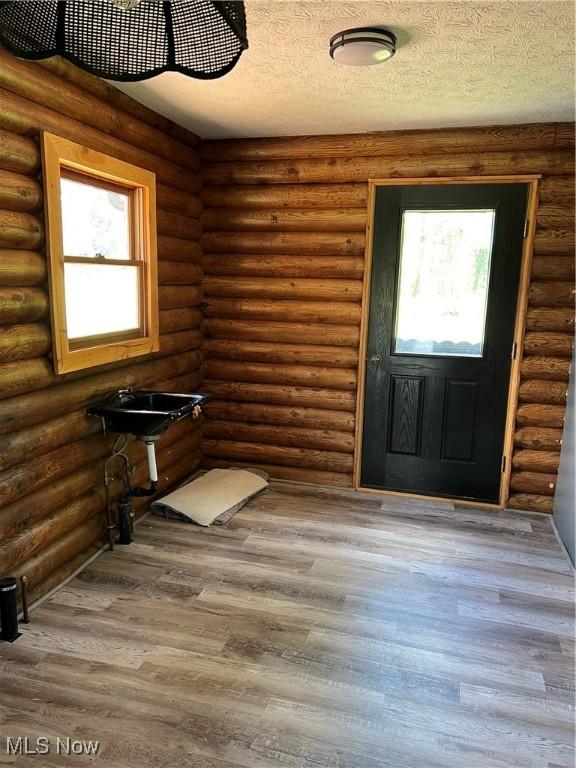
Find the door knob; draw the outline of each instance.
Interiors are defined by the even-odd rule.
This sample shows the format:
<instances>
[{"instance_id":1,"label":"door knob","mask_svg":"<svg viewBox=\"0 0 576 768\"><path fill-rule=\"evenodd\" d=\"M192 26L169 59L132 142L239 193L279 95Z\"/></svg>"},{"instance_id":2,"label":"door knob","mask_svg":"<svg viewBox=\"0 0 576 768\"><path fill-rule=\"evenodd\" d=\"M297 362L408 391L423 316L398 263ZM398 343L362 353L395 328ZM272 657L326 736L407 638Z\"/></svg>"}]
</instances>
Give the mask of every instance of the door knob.
<instances>
[{"instance_id":1,"label":"door knob","mask_svg":"<svg viewBox=\"0 0 576 768\"><path fill-rule=\"evenodd\" d=\"M378 365L381 363L382 359L380 355L378 354L373 354L370 358L370 362L374 365Z\"/></svg>"}]
</instances>

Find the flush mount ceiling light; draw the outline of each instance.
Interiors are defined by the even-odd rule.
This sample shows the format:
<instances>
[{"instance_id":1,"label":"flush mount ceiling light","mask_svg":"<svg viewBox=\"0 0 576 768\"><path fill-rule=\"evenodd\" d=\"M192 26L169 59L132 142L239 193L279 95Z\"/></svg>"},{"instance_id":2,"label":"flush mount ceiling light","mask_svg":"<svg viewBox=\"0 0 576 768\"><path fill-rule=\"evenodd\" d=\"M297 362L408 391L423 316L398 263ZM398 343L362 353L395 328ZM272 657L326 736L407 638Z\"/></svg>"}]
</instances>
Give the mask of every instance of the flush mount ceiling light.
<instances>
[{"instance_id":1,"label":"flush mount ceiling light","mask_svg":"<svg viewBox=\"0 0 576 768\"><path fill-rule=\"evenodd\" d=\"M349 29L334 35L330 41L330 56L338 63L355 66L368 66L378 64L390 59L396 53L396 36L388 30L376 27L363 27Z\"/></svg>"},{"instance_id":2,"label":"flush mount ceiling light","mask_svg":"<svg viewBox=\"0 0 576 768\"><path fill-rule=\"evenodd\" d=\"M143 80L167 71L176 71L195 78L210 79L221 77L233 68L248 45L246 34L246 23L243 1L209 0L18 0L0 2L0 42L20 58L39 59L60 55L93 74L112 80L127 81Z\"/></svg>"}]
</instances>

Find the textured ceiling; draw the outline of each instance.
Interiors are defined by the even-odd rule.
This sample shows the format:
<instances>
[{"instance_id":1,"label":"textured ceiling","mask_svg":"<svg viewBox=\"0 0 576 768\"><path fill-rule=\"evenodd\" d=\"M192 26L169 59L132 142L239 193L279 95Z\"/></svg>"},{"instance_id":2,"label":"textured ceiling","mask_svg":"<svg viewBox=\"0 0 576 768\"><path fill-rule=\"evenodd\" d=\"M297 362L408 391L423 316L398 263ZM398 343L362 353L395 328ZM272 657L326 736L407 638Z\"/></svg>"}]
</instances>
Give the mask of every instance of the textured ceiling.
<instances>
[{"instance_id":1,"label":"textured ceiling","mask_svg":"<svg viewBox=\"0 0 576 768\"><path fill-rule=\"evenodd\" d=\"M235 137L360 132L394 129L572 120L574 116L574 5L572 1L536 0L478 2L463 0L456 2L398 0L383 2L324 0L247 0L246 7L250 47L230 74L217 81L197 81L171 72L143 83L120 85L123 90L152 108L205 137ZM367 68L346 67L331 61L327 50L330 36L341 29L364 25L387 26L397 33L401 46L390 62Z\"/></svg>"}]
</instances>

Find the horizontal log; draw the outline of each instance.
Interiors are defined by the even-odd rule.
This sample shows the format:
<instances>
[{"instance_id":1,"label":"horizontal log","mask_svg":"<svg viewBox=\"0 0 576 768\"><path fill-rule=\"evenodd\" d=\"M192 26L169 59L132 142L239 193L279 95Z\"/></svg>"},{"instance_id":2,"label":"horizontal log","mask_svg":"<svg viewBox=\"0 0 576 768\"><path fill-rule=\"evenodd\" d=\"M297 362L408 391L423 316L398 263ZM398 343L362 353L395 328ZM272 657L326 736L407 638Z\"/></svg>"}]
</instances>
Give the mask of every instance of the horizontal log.
<instances>
[{"instance_id":1,"label":"horizontal log","mask_svg":"<svg viewBox=\"0 0 576 768\"><path fill-rule=\"evenodd\" d=\"M187 307L178 309L162 310L159 313L159 321L160 333L167 334L183 330L199 328L202 324L203 314L201 310Z\"/></svg>"},{"instance_id":2,"label":"horizontal log","mask_svg":"<svg viewBox=\"0 0 576 768\"><path fill-rule=\"evenodd\" d=\"M160 309L190 308L198 305L202 302L203 294L201 286L175 285L161 286L158 290L159 305Z\"/></svg>"},{"instance_id":3,"label":"horizontal log","mask_svg":"<svg viewBox=\"0 0 576 768\"><path fill-rule=\"evenodd\" d=\"M278 254L334 256L363 256L365 246L365 233L333 233L317 232L313 233L295 232L271 232L267 233L247 232L206 232L201 241L205 252L223 253L268 254Z\"/></svg>"},{"instance_id":4,"label":"horizontal log","mask_svg":"<svg viewBox=\"0 0 576 768\"><path fill-rule=\"evenodd\" d=\"M158 209L163 212L174 212L190 218L197 219L202 212L204 205L200 196L196 195L162 184L156 184L156 200Z\"/></svg>"},{"instance_id":5,"label":"horizontal log","mask_svg":"<svg viewBox=\"0 0 576 768\"><path fill-rule=\"evenodd\" d=\"M33 175L39 170L40 164L40 155L38 147L31 138L28 138L8 130L3 130L0 126L0 169L21 174L26 174ZM2 125L0 117L0 125Z\"/></svg>"},{"instance_id":6,"label":"horizontal log","mask_svg":"<svg viewBox=\"0 0 576 768\"><path fill-rule=\"evenodd\" d=\"M549 123L527 125L499 126L485 126L477 128L447 128L436 130L425 129L336 135L221 140L203 142L201 150L202 156L209 161L235 161L308 158L320 158L425 155L444 152L450 154L466 151L517 150L552 148L556 145L556 125ZM562 135L568 134L571 124L567 124L568 128Z\"/></svg>"},{"instance_id":7,"label":"horizontal log","mask_svg":"<svg viewBox=\"0 0 576 768\"><path fill-rule=\"evenodd\" d=\"M524 355L530 355L547 356L571 357L573 348L574 340L573 333L565 333L542 331L528 331L525 336L524 341Z\"/></svg>"},{"instance_id":8,"label":"horizontal log","mask_svg":"<svg viewBox=\"0 0 576 768\"><path fill-rule=\"evenodd\" d=\"M197 242L185 239L163 235L159 235L157 239L157 248L159 261L200 262L203 252L201 245Z\"/></svg>"},{"instance_id":9,"label":"horizontal log","mask_svg":"<svg viewBox=\"0 0 576 768\"><path fill-rule=\"evenodd\" d=\"M307 428L254 424L230 421L217 421L208 419L204 426L204 436L211 439L222 440L228 440L308 449L325 450L349 454L354 454L354 439L353 435L342 432L326 430L315 430Z\"/></svg>"},{"instance_id":10,"label":"horizontal log","mask_svg":"<svg viewBox=\"0 0 576 768\"><path fill-rule=\"evenodd\" d=\"M560 453L552 451L534 450L525 449L515 451L512 458L512 465L515 470L524 471L531 471L541 473L557 474L558 470L560 458Z\"/></svg>"},{"instance_id":11,"label":"horizontal log","mask_svg":"<svg viewBox=\"0 0 576 768\"><path fill-rule=\"evenodd\" d=\"M32 493L39 488L84 466L110 455L115 436L99 434L69 445L65 445L44 455L8 469L0 475L0 507L6 506L23 496Z\"/></svg>"},{"instance_id":12,"label":"horizontal log","mask_svg":"<svg viewBox=\"0 0 576 768\"><path fill-rule=\"evenodd\" d=\"M573 255L575 247L575 233L573 228L565 229L545 229L537 231L534 240L534 253L540 255L552 254L563 255Z\"/></svg>"},{"instance_id":13,"label":"horizontal log","mask_svg":"<svg viewBox=\"0 0 576 768\"><path fill-rule=\"evenodd\" d=\"M0 545L0 559L3 573L8 573L39 553L52 543L59 540L71 531L81 527L94 518L104 519L104 505L103 500L98 492L93 492L66 504L51 517L22 532L17 536Z\"/></svg>"},{"instance_id":14,"label":"horizontal log","mask_svg":"<svg viewBox=\"0 0 576 768\"><path fill-rule=\"evenodd\" d=\"M40 210L42 206L42 187L38 180L32 177L9 171L0 169L0 209L22 212L36 212Z\"/></svg>"},{"instance_id":15,"label":"horizontal log","mask_svg":"<svg viewBox=\"0 0 576 768\"><path fill-rule=\"evenodd\" d=\"M205 276L204 285L205 295L212 297L267 298L316 300L329 301L361 301L363 284L361 280L284 278L272 278Z\"/></svg>"},{"instance_id":16,"label":"horizontal log","mask_svg":"<svg viewBox=\"0 0 576 768\"><path fill-rule=\"evenodd\" d=\"M158 266L158 277L160 285L197 285L202 282L203 272L202 268L199 264L192 263L165 261L159 261Z\"/></svg>"},{"instance_id":17,"label":"horizontal log","mask_svg":"<svg viewBox=\"0 0 576 768\"><path fill-rule=\"evenodd\" d=\"M4 434L31 426L45 420L48 415L52 418L108 396L119 388L138 388L170 376L175 376L195 368L199 357L197 351L185 354L138 363L110 371L88 376L84 374L83 378L69 380L39 392L35 392L0 401L0 434Z\"/></svg>"},{"instance_id":18,"label":"horizontal log","mask_svg":"<svg viewBox=\"0 0 576 768\"><path fill-rule=\"evenodd\" d=\"M240 209L218 208L205 210L201 218L202 224L206 230L229 231L270 231L293 232L364 232L366 228L366 210L357 208L297 209Z\"/></svg>"},{"instance_id":19,"label":"horizontal log","mask_svg":"<svg viewBox=\"0 0 576 768\"><path fill-rule=\"evenodd\" d=\"M50 361L45 358L37 358L28 360L22 360L0 364L0 401L20 394L44 388L53 383L56 378Z\"/></svg>"},{"instance_id":20,"label":"horizontal log","mask_svg":"<svg viewBox=\"0 0 576 768\"><path fill-rule=\"evenodd\" d=\"M0 363L0 400L41 389L57 382L58 378L53 371L52 363L45 358L37 358L20 360L16 362L10 362ZM174 354L187 352L191 349L198 349L202 340L201 334L193 331L184 331L161 337L160 353L164 356ZM196 367L201 365L202 357L200 353L196 351L194 361ZM118 361L122 366L126 361Z\"/></svg>"},{"instance_id":21,"label":"horizontal log","mask_svg":"<svg viewBox=\"0 0 576 768\"><path fill-rule=\"evenodd\" d=\"M95 150L117 158L154 172L159 182L176 189L181 189L194 194L201 188L201 177L193 172L187 172L183 167L160 156L154 151L144 149L142 145L137 147L125 140L116 138L78 120L51 109L40 102L29 100L0 87L0 129L21 135L24 140L36 138L42 130L46 130ZM39 166L39 154L37 146L31 142L36 152L36 160L34 166L27 160L24 166L2 165L5 169L23 173L34 173Z\"/></svg>"},{"instance_id":22,"label":"horizontal log","mask_svg":"<svg viewBox=\"0 0 576 768\"><path fill-rule=\"evenodd\" d=\"M244 402L232 402L224 400L212 400L205 407L206 416L208 420L213 419L232 422L237 421L248 423L302 427L314 430L325 430L354 433L355 421L353 414L340 411L325 410L318 408L301 408L291 406Z\"/></svg>"},{"instance_id":23,"label":"horizontal log","mask_svg":"<svg viewBox=\"0 0 576 768\"><path fill-rule=\"evenodd\" d=\"M561 405L541 404L519 404L516 415L516 422L518 426L563 427L565 414L565 406Z\"/></svg>"},{"instance_id":24,"label":"horizontal log","mask_svg":"<svg viewBox=\"0 0 576 768\"><path fill-rule=\"evenodd\" d=\"M256 467L269 474L272 479L279 479L325 486L335 486L352 487L352 474L347 474L268 464L261 461L256 462L250 461L245 462L236 460L232 461L205 457L202 465L207 468L226 468L230 466L252 468Z\"/></svg>"},{"instance_id":25,"label":"horizontal log","mask_svg":"<svg viewBox=\"0 0 576 768\"><path fill-rule=\"evenodd\" d=\"M103 516L97 516L54 542L51 546L42 551L12 572L15 576L26 575L28 582L29 595L33 594L37 596L43 594L43 583L47 574L51 574L73 560L81 553L87 558L97 553L104 543L105 525Z\"/></svg>"},{"instance_id":26,"label":"horizontal log","mask_svg":"<svg viewBox=\"0 0 576 768\"><path fill-rule=\"evenodd\" d=\"M202 370L199 369L194 371L186 372L184 374L155 383L153 387L159 391L168 391L176 393L191 393L199 391L203 389L204 376Z\"/></svg>"},{"instance_id":27,"label":"horizontal log","mask_svg":"<svg viewBox=\"0 0 576 768\"><path fill-rule=\"evenodd\" d=\"M18 576L26 575L28 582L28 597L30 604L39 600L57 587L61 586L64 582L80 570L86 565L89 559L95 554L93 546L90 546L86 549L81 551L63 564L54 570L46 571L41 571L38 567L34 572L34 581L31 581L30 574L30 563L36 561L36 557L18 569Z\"/></svg>"},{"instance_id":28,"label":"horizontal log","mask_svg":"<svg viewBox=\"0 0 576 768\"><path fill-rule=\"evenodd\" d=\"M248 186L222 186L218 188L204 187L201 196L206 206L217 208L221 207L246 209L261 208L353 208L366 209L368 196L368 183L358 184L332 184Z\"/></svg>"},{"instance_id":29,"label":"horizontal log","mask_svg":"<svg viewBox=\"0 0 576 768\"><path fill-rule=\"evenodd\" d=\"M303 340L308 344L331 345L358 348L359 338L359 327L355 325L320 324L291 322L260 322L253 320L248 321L207 318L204 327L205 334L207 338L237 339L270 342L285 342L292 343Z\"/></svg>"},{"instance_id":30,"label":"horizontal log","mask_svg":"<svg viewBox=\"0 0 576 768\"><path fill-rule=\"evenodd\" d=\"M526 319L526 326L527 330L540 331L563 331L573 334L575 314L574 308L528 308Z\"/></svg>"},{"instance_id":31,"label":"horizontal log","mask_svg":"<svg viewBox=\"0 0 576 768\"><path fill-rule=\"evenodd\" d=\"M47 354L51 347L51 336L48 327L43 324L23 324L0 327L0 362L4 363L40 357Z\"/></svg>"},{"instance_id":32,"label":"horizontal log","mask_svg":"<svg viewBox=\"0 0 576 768\"><path fill-rule=\"evenodd\" d=\"M44 257L40 253L19 249L0 249L0 286L11 286L22 287L43 284L47 279L46 262Z\"/></svg>"},{"instance_id":33,"label":"horizontal log","mask_svg":"<svg viewBox=\"0 0 576 768\"><path fill-rule=\"evenodd\" d=\"M205 317L210 318L230 318L279 321L290 318L296 323L315 323L360 325L361 309L360 304L350 302L265 299L226 299L206 298L205 303Z\"/></svg>"},{"instance_id":34,"label":"horizontal log","mask_svg":"<svg viewBox=\"0 0 576 768\"><path fill-rule=\"evenodd\" d=\"M423 157L405 156L383 157L353 157L322 159L280 160L234 163L215 163L204 172L204 179L207 184L265 184L341 182L363 182L370 178L391 178L439 177L526 174L537 174L557 176L572 175L574 168L574 155L572 150L557 150L553 151L479 152L451 154L428 154Z\"/></svg>"},{"instance_id":35,"label":"horizontal log","mask_svg":"<svg viewBox=\"0 0 576 768\"><path fill-rule=\"evenodd\" d=\"M185 168L195 170L200 168L201 160L197 150L173 137L167 136L164 132L126 113L119 113L116 107L106 99L98 97L83 88L63 79L30 61L22 61L5 49L0 49L0 86L11 92L37 103L43 104L57 112L79 120L84 124L122 140L127 140L136 147L154 147L154 151L162 158L177 163Z\"/></svg>"},{"instance_id":36,"label":"horizontal log","mask_svg":"<svg viewBox=\"0 0 576 768\"><path fill-rule=\"evenodd\" d=\"M101 484L103 476L102 467L99 463L93 463L69 475L61 477L31 493L20 498L10 505L0 509L0 541L32 526L38 521L48 516L77 497L89 492Z\"/></svg>"},{"instance_id":37,"label":"horizontal log","mask_svg":"<svg viewBox=\"0 0 576 768\"><path fill-rule=\"evenodd\" d=\"M531 356L527 356L522 360L521 367L521 375L523 379L540 379L566 382L569 378L571 362L569 358L565 357Z\"/></svg>"},{"instance_id":38,"label":"horizontal log","mask_svg":"<svg viewBox=\"0 0 576 768\"><path fill-rule=\"evenodd\" d=\"M191 350L199 350L202 344L203 337L200 329L188 329L171 333L160 336L160 354L164 356L187 352ZM201 366L201 356L199 352L196 362L197 366Z\"/></svg>"},{"instance_id":39,"label":"horizontal log","mask_svg":"<svg viewBox=\"0 0 576 768\"><path fill-rule=\"evenodd\" d=\"M314 256L312 260L309 256L275 255L209 254L204 257L202 262L205 272L210 275L275 277L310 278L362 279L364 272L364 261L363 257Z\"/></svg>"},{"instance_id":40,"label":"horizontal log","mask_svg":"<svg viewBox=\"0 0 576 768\"><path fill-rule=\"evenodd\" d=\"M35 288L24 288L9 287L0 289L0 325L6 325L33 322L45 318L49 311L48 298L45 291Z\"/></svg>"},{"instance_id":41,"label":"horizontal log","mask_svg":"<svg viewBox=\"0 0 576 768\"><path fill-rule=\"evenodd\" d=\"M41 219L31 214L12 211L0 210L0 247L5 248L13 248L34 249L40 247L44 241L44 228Z\"/></svg>"},{"instance_id":42,"label":"horizontal log","mask_svg":"<svg viewBox=\"0 0 576 768\"><path fill-rule=\"evenodd\" d=\"M203 451L206 456L256 462L263 461L269 464L307 468L337 472L351 473L353 468L353 457L349 455L335 452L267 445L236 441L230 441L207 439L203 445Z\"/></svg>"},{"instance_id":43,"label":"horizontal log","mask_svg":"<svg viewBox=\"0 0 576 768\"><path fill-rule=\"evenodd\" d=\"M179 357L178 354L171 355L166 353L166 349L170 346L179 347L181 342L171 342L166 339L179 338L174 334L160 335L160 345L161 349L155 353L151 353L147 356L137 357L124 360L118 360L103 367L92 369L84 369L60 376L59 380L63 383L78 381L89 378L99 371L114 373L121 369L128 371L128 369L146 362L158 361L162 359L170 359ZM195 350L185 354L191 366L185 370L188 372L193 372L202 365L203 359L203 355L198 347ZM169 372L168 376L162 378L169 378L173 376L180 376L180 371L175 374Z\"/></svg>"},{"instance_id":44,"label":"horizontal log","mask_svg":"<svg viewBox=\"0 0 576 768\"><path fill-rule=\"evenodd\" d=\"M158 210L157 217L157 230L159 234L195 241L200 239L203 232L203 228L198 219L170 211L162 210Z\"/></svg>"},{"instance_id":45,"label":"horizontal log","mask_svg":"<svg viewBox=\"0 0 576 768\"><path fill-rule=\"evenodd\" d=\"M321 387L354 392L357 387L357 375L355 369L335 368L271 363L243 362L211 359L206 362L206 376L210 379L223 381L269 383L309 387Z\"/></svg>"},{"instance_id":46,"label":"horizontal log","mask_svg":"<svg viewBox=\"0 0 576 768\"><path fill-rule=\"evenodd\" d=\"M567 386L566 382L534 380L528 380L522 382L519 388L519 402L536 403L545 403L562 405L565 404L567 395Z\"/></svg>"},{"instance_id":47,"label":"horizontal log","mask_svg":"<svg viewBox=\"0 0 576 768\"><path fill-rule=\"evenodd\" d=\"M544 496L532 494L527 494L519 493L510 496L507 506L512 509L516 509L526 511L531 511L543 513L553 513L553 498L548 496Z\"/></svg>"},{"instance_id":48,"label":"horizontal log","mask_svg":"<svg viewBox=\"0 0 576 768\"><path fill-rule=\"evenodd\" d=\"M62 471L62 462L68 467L75 463L74 459L66 459L62 454L67 444L62 444L59 452L54 450L49 453L56 458L56 466L48 470L53 476L50 481L45 483L39 482L37 489L28 491L10 504L0 509L0 539L32 526L37 522L52 514L71 500L88 493L95 488L102 488L103 470L103 459L109 454L104 449L101 458L90 459L84 464L77 464L76 469L69 472ZM166 468L166 454L174 448L180 457L189 449L182 446L191 438L197 446L201 439L201 431L198 426L190 428L191 422L185 421L171 427L157 443L158 466L160 470ZM144 482L147 477L147 463L144 446L141 442L131 438L126 448L126 452L132 464L146 469L146 474L140 475ZM97 424L99 433L80 442L84 445L94 441L104 443L109 439L111 447L116 436L102 434L102 427L98 419L89 419ZM37 462L42 462L46 456L38 454ZM134 476L134 481L138 482L138 477ZM3 478L9 475L5 472Z\"/></svg>"},{"instance_id":49,"label":"horizontal log","mask_svg":"<svg viewBox=\"0 0 576 768\"><path fill-rule=\"evenodd\" d=\"M98 96L117 107L120 111L128 114L191 146L197 147L200 142L198 137L190 131L172 122L172 121L147 107L103 80L79 68L70 62L57 56L37 61L37 64L61 78L77 85L83 90Z\"/></svg>"},{"instance_id":50,"label":"horizontal log","mask_svg":"<svg viewBox=\"0 0 576 768\"><path fill-rule=\"evenodd\" d=\"M512 471L510 485L511 490L524 493L548 496L553 496L555 491L557 478L557 474L547 473L520 471L516 472Z\"/></svg>"},{"instance_id":51,"label":"horizontal log","mask_svg":"<svg viewBox=\"0 0 576 768\"><path fill-rule=\"evenodd\" d=\"M22 482L25 477L30 477L30 486L28 491L11 487L12 495L18 498L5 508L0 519L4 525L10 512L22 505L20 499L32 498L40 488L65 487L69 483L77 497L75 480L77 473L86 474L87 469L98 467L99 479L91 488L84 488L84 493L96 489L104 502L103 471L103 461L107 456L116 436L100 434L78 443L73 446L75 450L70 462L66 461L65 452L67 445L27 464L16 467L1 475L2 487L6 488L7 480L11 479ZM172 427L169 434L164 436L157 444L158 468L163 469L166 465L166 452L173 452L172 447L176 444L178 456L199 446L201 439L201 430L197 428L191 431L189 426L183 422ZM143 442L131 438L125 450L136 470L132 479L135 484L146 482L148 475L147 459ZM111 486L111 496L122 490L122 481ZM39 516L31 511L30 516L32 522L43 519L46 515ZM47 473L43 479L41 468L47 466ZM18 528L22 528L20 521L16 521ZM30 527L30 518L26 527Z\"/></svg>"},{"instance_id":52,"label":"horizontal log","mask_svg":"<svg viewBox=\"0 0 576 768\"><path fill-rule=\"evenodd\" d=\"M83 410L54 418L20 431L0 436L0 472L67 444L70 444L102 431L102 425L98 420L88 417Z\"/></svg>"},{"instance_id":53,"label":"horizontal log","mask_svg":"<svg viewBox=\"0 0 576 768\"><path fill-rule=\"evenodd\" d=\"M575 212L573 206L556 202L548 202L539 205L537 212L537 229L562 229L573 228L575 223Z\"/></svg>"},{"instance_id":54,"label":"horizontal log","mask_svg":"<svg viewBox=\"0 0 576 768\"><path fill-rule=\"evenodd\" d=\"M217 381L206 379L204 389L217 398L227 400L317 408L321 407L330 410L345 411L351 413L355 413L355 393L337 390L304 387L284 386L275 384Z\"/></svg>"},{"instance_id":55,"label":"horizontal log","mask_svg":"<svg viewBox=\"0 0 576 768\"><path fill-rule=\"evenodd\" d=\"M66 504L53 515L36 522L33 526L21 531L4 546L0 546L0 559L7 571L13 569L63 537L71 530L80 527L90 519L96 516L104 517L105 507L105 496L103 487L99 485L93 490ZM146 482L147 476L147 462L144 458L136 464L133 480L135 484ZM111 483L110 503L116 501L122 489L122 483ZM188 451L192 452L197 449L198 439L187 438L185 444ZM169 450L171 462L181 456L181 445L176 451L172 445ZM164 469L163 464L166 464L166 452L158 456L160 470Z\"/></svg>"},{"instance_id":56,"label":"horizontal log","mask_svg":"<svg viewBox=\"0 0 576 768\"><path fill-rule=\"evenodd\" d=\"M573 281L549 281L545 282L532 282L529 289L529 302L530 306L562 307L573 307L576 293L575 286Z\"/></svg>"},{"instance_id":57,"label":"horizontal log","mask_svg":"<svg viewBox=\"0 0 576 768\"><path fill-rule=\"evenodd\" d=\"M532 262L531 276L533 280L542 281L542 280L565 281L569 281L574 278L575 270L575 260L573 255L571 256L535 256Z\"/></svg>"},{"instance_id":58,"label":"horizontal log","mask_svg":"<svg viewBox=\"0 0 576 768\"><path fill-rule=\"evenodd\" d=\"M19 464L24 463L62 447L102 432L101 420L88 417L84 409L53 418L19 431L0 436L0 472ZM181 376L156 383L154 387L165 391L189 391L196 388L199 383L199 372L185 373L186 386L182 387ZM170 441L174 434L171 429L167 437L163 437L163 441Z\"/></svg>"},{"instance_id":59,"label":"horizontal log","mask_svg":"<svg viewBox=\"0 0 576 768\"><path fill-rule=\"evenodd\" d=\"M204 344L204 351L211 360L234 360L246 362L259 362L310 365L316 365L334 368L346 368L355 369L358 364L358 352L356 348L302 344L292 344L272 343L237 340L206 340Z\"/></svg>"},{"instance_id":60,"label":"horizontal log","mask_svg":"<svg viewBox=\"0 0 576 768\"><path fill-rule=\"evenodd\" d=\"M563 434L562 429L558 429L542 427L523 427L515 431L514 440L514 445L521 448L543 451L554 451L559 452L561 447Z\"/></svg>"},{"instance_id":61,"label":"horizontal log","mask_svg":"<svg viewBox=\"0 0 576 768\"><path fill-rule=\"evenodd\" d=\"M562 202L565 205L569 203L573 203L575 199L575 188L574 179L567 176L555 176L540 179L539 188L540 205L550 203L554 204Z\"/></svg>"},{"instance_id":62,"label":"horizontal log","mask_svg":"<svg viewBox=\"0 0 576 768\"><path fill-rule=\"evenodd\" d=\"M560 147L574 147L575 141L575 126L574 122L555 123L556 135L555 146Z\"/></svg>"}]
</instances>

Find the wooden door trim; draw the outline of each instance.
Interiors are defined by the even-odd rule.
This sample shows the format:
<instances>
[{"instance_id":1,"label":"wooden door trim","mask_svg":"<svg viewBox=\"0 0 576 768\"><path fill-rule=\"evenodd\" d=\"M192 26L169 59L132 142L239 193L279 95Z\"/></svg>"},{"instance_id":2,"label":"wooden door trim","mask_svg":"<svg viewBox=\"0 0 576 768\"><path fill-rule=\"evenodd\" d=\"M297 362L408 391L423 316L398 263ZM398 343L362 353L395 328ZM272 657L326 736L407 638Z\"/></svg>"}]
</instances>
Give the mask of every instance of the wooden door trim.
<instances>
[{"instance_id":1,"label":"wooden door trim","mask_svg":"<svg viewBox=\"0 0 576 768\"><path fill-rule=\"evenodd\" d=\"M504 508L508 500L511 471L514 429L520 380L520 366L522 355L526 315L536 223L536 215L538 204L538 183L541 178L540 174L523 175L439 177L429 178L408 178L368 179L368 188L366 241L361 314L358 379L356 409L353 486L356 491L370 492L384 496L388 495L405 496L411 498L431 499L473 507ZM508 183L525 184L529 187L527 209L527 230L523 243L519 287L514 332L515 354L511 367L503 448L505 467L500 479L499 504L492 504L451 497L436 497L370 488L360 485L361 472L366 370L373 248L374 215L377 188L381 186L403 186L469 184L504 184Z\"/></svg>"}]
</instances>

